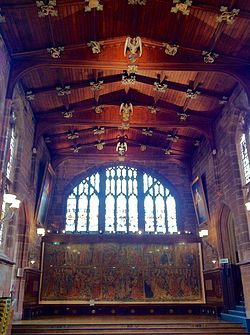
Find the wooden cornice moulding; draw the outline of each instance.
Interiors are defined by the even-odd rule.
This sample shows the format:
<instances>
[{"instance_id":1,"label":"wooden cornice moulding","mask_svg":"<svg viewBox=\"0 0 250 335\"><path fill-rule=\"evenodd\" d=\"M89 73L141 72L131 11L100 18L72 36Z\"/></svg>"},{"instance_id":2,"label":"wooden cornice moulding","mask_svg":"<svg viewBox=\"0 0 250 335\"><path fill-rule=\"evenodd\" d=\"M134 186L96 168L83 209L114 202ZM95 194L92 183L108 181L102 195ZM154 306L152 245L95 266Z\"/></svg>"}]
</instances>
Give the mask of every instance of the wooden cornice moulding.
<instances>
[{"instance_id":1,"label":"wooden cornice moulding","mask_svg":"<svg viewBox=\"0 0 250 335\"><path fill-rule=\"evenodd\" d=\"M51 243L55 242L74 243L79 243L86 242L91 243L112 242L117 243L121 242L126 243L149 243L147 244L156 243L167 243L171 244L178 243L201 243L201 239L194 235L152 235L140 235L136 234L132 235L128 234L118 234L114 235L110 234L96 234L98 235L92 234L56 234L50 233L52 234L46 234L43 238L43 242Z\"/></svg>"},{"instance_id":2,"label":"wooden cornice moulding","mask_svg":"<svg viewBox=\"0 0 250 335\"><path fill-rule=\"evenodd\" d=\"M222 268L213 268L215 269L203 270L203 273L204 275L212 273L220 273L221 269Z\"/></svg>"}]
</instances>

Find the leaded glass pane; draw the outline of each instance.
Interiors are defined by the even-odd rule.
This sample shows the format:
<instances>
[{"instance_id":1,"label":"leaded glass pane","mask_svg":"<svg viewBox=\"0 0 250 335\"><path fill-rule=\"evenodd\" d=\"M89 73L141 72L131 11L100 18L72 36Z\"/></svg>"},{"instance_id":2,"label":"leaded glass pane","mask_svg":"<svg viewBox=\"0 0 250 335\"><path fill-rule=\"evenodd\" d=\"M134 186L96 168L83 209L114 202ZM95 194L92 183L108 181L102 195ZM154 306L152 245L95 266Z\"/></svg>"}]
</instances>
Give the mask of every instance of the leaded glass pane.
<instances>
[{"instance_id":1,"label":"leaded glass pane","mask_svg":"<svg viewBox=\"0 0 250 335\"><path fill-rule=\"evenodd\" d=\"M89 231L92 232L97 232L98 230L98 226L99 208L99 199L97 195L95 194L90 198L89 211Z\"/></svg>"},{"instance_id":2,"label":"leaded glass pane","mask_svg":"<svg viewBox=\"0 0 250 335\"><path fill-rule=\"evenodd\" d=\"M88 201L88 197L84 194L83 193L79 199L78 206L78 218L77 231L82 232L86 232L87 230L87 225Z\"/></svg>"},{"instance_id":3,"label":"leaded glass pane","mask_svg":"<svg viewBox=\"0 0 250 335\"><path fill-rule=\"evenodd\" d=\"M153 201L152 197L149 195L147 195L145 199L144 205L145 215L145 232L154 232L154 216Z\"/></svg>"},{"instance_id":4,"label":"leaded glass pane","mask_svg":"<svg viewBox=\"0 0 250 335\"><path fill-rule=\"evenodd\" d=\"M249 158L248 154L246 138L245 134L242 134L240 142L240 147L241 157L243 172L244 172L245 184L247 184L250 180L250 171Z\"/></svg>"},{"instance_id":5,"label":"leaded glass pane","mask_svg":"<svg viewBox=\"0 0 250 335\"><path fill-rule=\"evenodd\" d=\"M115 203L114 196L110 194L106 197L106 204L105 221L105 230L108 232L115 232L115 215L114 217L115 209Z\"/></svg>"},{"instance_id":6,"label":"leaded glass pane","mask_svg":"<svg viewBox=\"0 0 250 335\"><path fill-rule=\"evenodd\" d=\"M168 230L170 233L177 232L176 212L176 205L174 197L170 195L167 199L167 203L166 201L167 206L168 224Z\"/></svg>"},{"instance_id":7,"label":"leaded glass pane","mask_svg":"<svg viewBox=\"0 0 250 335\"><path fill-rule=\"evenodd\" d=\"M163 197L160 195L158 195L155 200L156 214L156 232L159 233L166 233L165 216L165 206Z\"/></svg>"},{"instance_id":8,"label":"leaded glass pane","mask_svg":"<svg viewBox=\"0 0 250 335\"><path fill-rule=\"evenodd\" d=\"M115 180L113 179L110 181L111 185L111 190L110 190L113 195L115 192Z\"/></svg>"},{"instance_id":9,"label":"leaded glass pane","mask_svg":"<svg viewBox=\"0 0 250 335\"><path fill-rule=\"evenodd\" d=\"M11 175L13 174L13 166L14 160L15 142L15 131L13 126L11 129L11 131L10 140L8 156L7 155L8 163L7 161L6 177L9 179L11 179Z\"/></svg>"},{"instance_id":10,"label":"leaded glass pane","mask_svg":"<svg viewBox=\"0 0 250 335\"><path fill-rule=\"evenodd\" d=\"M138 200L136 195L131 195L129 198L129 231L132 232L137 232L138 230L138 210L137 212L138 204Z\"/></svg>"},{"instance_id":11,"label":"leaded glass pane","mask_svg":"<svg viewBox=\"0 0 250 335\"><path fill-rule=\"evenodd\" d=\"M99 217L106 221L103 224L106 232L134 233L139 231L139 217L138 210L141 201L141 219L144 225L145 232L150 233L163 233L177 231L176 216L176 208L175 199L159 180L145 173L142 174L142 179L138 178L138 173L137 169L124 166L117 166L108 168L92 175L81 182L78 186L74 188L74 193L68 198L66 223L67 231L74 231L77 222L77 231L82 232L99 232ZM99 198L102 193L105 199ZM104 187L103 191L100 186ZM140 193L140 198L137 197Z\"/></svg>"},{"instance_id":12,"label":"leaded glass pane","mask_svg":"<svg viewBox=\"0 0 250 335\"><path fill-rule=\"evenodd\" d=\"M120 194L117 198L117 209L116 216L117 228L117 232L127 232L127 220L126 215L127 211L126 204L126 197L122 194Z\"/></svg>"},{"instance_id":13,"label":"leaded glass pane","mask_svg":"<svg viewBox=\"0 0 250 335\"><path fill-rule=\"evenodd\" d=\"M68 199L67 202L67 206L66 221L66 225L65 230L71 232L75 231L75 227L76 211L76 198L74 194L71 194Z\"/></svg>"},{"instance_id":14,"label":"leaded glass pane","mask_svg":"<svg viewBox=\"0 0 250 335\"><path fill-rule=\"evenodd\" d=\"M133 193L133 182L135 182L131 179L129 179L128 182L128 193L131 194Z\"/></svg>"},{"instance_id":15,"label":"leaded glass pane","mask_svg":"<svg viewBox=\"0 0 250 335\"><path fill-rule=\"evenodd\" d=\"M81 182L78 187L78 194L81 195L84 193L86 194L85 189L86 191L87 185L86 181L82 182ZM76 187L74 190L75 194L77 192Z\"/></svg>"},{"instance_id":16,"label":"leaded glass pane","mask_svg":"<svg viewBox=\"0 0 250 335\"><path fill-rule=\"evenodd\" d=\"M159 194L160 193L163 197L164 195L164 188L162 184L160 184Z\"/></svg>"},{"instance_id":17,"label":"leaded glass pane","mask_svg":"<svg viewBox=\"0 0 250 335\"><path fill-rule=\"evenodd\" d=\"M120 179L117 179L116 189L116 193L118 196L121 192L121 180L119 176L118 178Z\"/></svg>"},{"instance_id":18,"label":"leaded glass pane","mask_svg":"<svg viewBox=\"0 0 250 335\"><path fill-rule=\"evenodd\" d=\"M143 190L145 194L148 188L149 188L148 181L148 175L144 173L143 176Z\"/></svg>"}]
</instances>

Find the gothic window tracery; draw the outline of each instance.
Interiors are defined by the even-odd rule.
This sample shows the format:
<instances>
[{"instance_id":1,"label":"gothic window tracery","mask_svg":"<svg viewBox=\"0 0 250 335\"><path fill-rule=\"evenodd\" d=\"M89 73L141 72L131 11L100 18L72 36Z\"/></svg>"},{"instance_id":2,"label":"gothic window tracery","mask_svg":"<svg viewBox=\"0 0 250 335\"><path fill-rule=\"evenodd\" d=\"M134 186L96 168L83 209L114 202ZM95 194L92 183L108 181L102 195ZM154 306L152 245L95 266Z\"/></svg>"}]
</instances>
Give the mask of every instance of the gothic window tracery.
<instances>
[{"instance_id":1,"label":"gothic window tracery","mask_svg":"<svg viewBox=\"0 0 250 335\"><path fill-rule=\"evenodd\" d=\"M14 177L15 163L16 151L17 141L15 125L15 120L16 120L14 112L12 111L10 116L10 120L8 134L6 144L5 161L4 163L6 180L4 186L4 191L2 204L1 208L0 223L0 249L4 249L4 242L6 233L6 229L8 224L8 217L6 217L7 213L9 209L9 205L4 200L4 196L8 191L11 187L12 182Z\"/></svg>"},{"instance_id":2,"label":"gothic window tracery","mask_svg":"<svg viewBox=\"0 0 250 335\"><path fill-rule=\"evenodd\" d=\"M242 171L243 169L244 184L248 184L250 181L250 166L249 161L248 144L247 137L245 133L242 133L240 139L240 149L241 161Z\"/></svg>"},{"instance_id":3,"label":"gothic window tracery","mask_svg":"<svg viewBox=\"0 0 250 335\"><path fill-rule=\"evenodd\" d=\"M65 228L66 232L91 233L132 233L141 232L159 234L173 233L177 231L176 199L169 189L164 185L155 177L139 169L127 166L120 165L102 169L81 181L71 192L67 198L66 220L66 224Z\"/></svg>"},{"instance_id":4,"label":"gothic window tracery","mask_svg":"<svg viewBox=\"0 0 250 335\"><path fill-rule=\"evenodd\" d=\"M6 175L7 179L11 181L13 177L14 169L15 158L16 140L15 121L15 117L13 113L12 115L10 124L9 133L7 147L8 148L6 158Z\"/></svg>"}]
</instances>

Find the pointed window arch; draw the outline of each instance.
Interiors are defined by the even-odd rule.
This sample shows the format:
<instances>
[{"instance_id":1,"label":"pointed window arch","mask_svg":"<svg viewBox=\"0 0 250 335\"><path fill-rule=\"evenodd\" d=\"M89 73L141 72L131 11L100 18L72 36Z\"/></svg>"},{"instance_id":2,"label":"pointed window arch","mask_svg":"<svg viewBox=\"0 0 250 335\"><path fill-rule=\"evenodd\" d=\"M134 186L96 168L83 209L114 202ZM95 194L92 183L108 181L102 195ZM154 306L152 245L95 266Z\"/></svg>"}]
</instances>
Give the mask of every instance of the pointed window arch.
<instances>
[{"instance_id":1,"label":"pointed window arch","mask_svg":"<svg viewBox=\"0 0 250 335\"><path fill-rule=\"evenodd\" d=\"M157 234L161 234L174 233L178 231L177 218L177 205L175 192L167 186L167 182L163 183L156 177L140 169L123 165L119 165L100 169L84 179L77 185L73 188L67 198L66 221L65 228L66 232L95 233L132 233L141 232Z\"/></svg>"}]
</instances>

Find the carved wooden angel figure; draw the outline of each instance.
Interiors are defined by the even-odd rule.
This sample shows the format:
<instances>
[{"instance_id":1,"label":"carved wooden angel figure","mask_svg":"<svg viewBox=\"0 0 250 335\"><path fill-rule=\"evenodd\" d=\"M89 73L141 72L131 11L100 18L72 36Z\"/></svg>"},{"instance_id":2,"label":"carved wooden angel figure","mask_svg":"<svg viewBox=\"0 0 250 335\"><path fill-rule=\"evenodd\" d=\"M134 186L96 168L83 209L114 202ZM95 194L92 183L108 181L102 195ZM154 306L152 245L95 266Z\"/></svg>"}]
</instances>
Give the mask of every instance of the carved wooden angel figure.
<instances>
[{"instance_id":1,"label":"carved wooden angel figure","mask_svg":"<svg viewBox=\"0 0 250 335\"><path fill-rule=\"evenodd\" d=\"M133 106L130 102L129 104L127 103L122 103L120 107L120 115L122 115L122 119L124 122L128 122L129 121L130 117L133 113Z\"/></svg>"},{"instance_id":2,"label":"carved wooden angel figure","mask_svg":"<svg viewBox=\"0 0 250 335\"><path fill-rule=\"evenodd\" d=\"M132 37L127 37L126 40L124 48L124 57L126 57L128 49L129 51L129 57L128 55L129 60L133 63L136 62L137 58L142 56L142 42L140 37L130 38Z\"/></svg>"}]
</instances>

